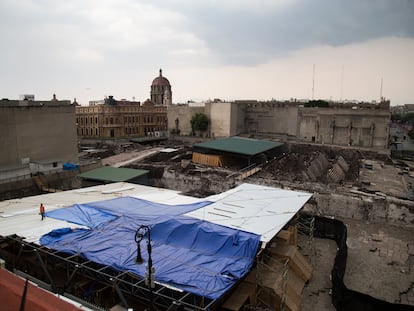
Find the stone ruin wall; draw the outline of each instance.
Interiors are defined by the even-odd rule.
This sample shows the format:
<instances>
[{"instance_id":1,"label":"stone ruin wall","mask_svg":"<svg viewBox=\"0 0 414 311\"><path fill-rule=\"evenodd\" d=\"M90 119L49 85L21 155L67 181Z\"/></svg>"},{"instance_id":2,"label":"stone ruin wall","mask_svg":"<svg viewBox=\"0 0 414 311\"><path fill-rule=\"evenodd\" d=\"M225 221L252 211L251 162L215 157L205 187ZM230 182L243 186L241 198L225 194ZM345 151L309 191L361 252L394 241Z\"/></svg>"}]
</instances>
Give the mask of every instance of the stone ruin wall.
<instances>
[{"instance_id":1,"label":"stone ruin wall","mask_svg":"<svg viewBox=\"0 0 414 311\"><path fill-rule=\"evenodd\" d=\"M406 200L402 200L391 197L375 196L367 197L360 195L352 194L345 189L330 189L325 186L317 185L309 183L300 185L297 185L281 181L265 179L258 179L253 177L242 182L247 182L267 186L277 187L292 190L311 192L313 196L305 206L304 210L317 215L330 216L340 218L347 218L381 224L387 224L414 229L414 202ZM165 170L162 178L157 186L161 186L183 192L187 194L196 195L201 197L223 192L237 186L240 182L232 178L216 178L212 175L207 173L196 175L188 176L172 170Z\"/></svg>"}]
</instances>

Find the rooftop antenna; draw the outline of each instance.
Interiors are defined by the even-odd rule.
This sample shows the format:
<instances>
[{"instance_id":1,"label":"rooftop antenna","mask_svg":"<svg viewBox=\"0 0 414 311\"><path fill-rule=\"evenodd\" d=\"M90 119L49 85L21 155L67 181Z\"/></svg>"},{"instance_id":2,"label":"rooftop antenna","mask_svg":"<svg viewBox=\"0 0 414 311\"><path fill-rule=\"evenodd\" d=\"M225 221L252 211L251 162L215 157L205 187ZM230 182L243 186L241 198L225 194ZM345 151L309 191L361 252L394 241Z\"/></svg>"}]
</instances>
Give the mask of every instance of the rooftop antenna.
<instances>
[{"instance_id":1,"label":"rooftop antenna","mask_svg":"<svg viewBox=\"0 0 414 311\"><path fill-rule=\"evenodd\" d=\"M315 64L313 64L313 72L312 87L312 101L314 98L314 88L315 72Z\"/></svg>"},{"instance_id":2,"label":"rooftop antenna","mask_svg":"<svg viewBox=\"0 0 414 311\"><path fill-rule=\"evenodd\" d=\"M380 102L382 102L382 98L383 98L382 94L383 86L383 79L381 76L380 91Z\"/></svg>"},{"instance_id":3,"label":"rooftop antenna","mask_svg":"<svg viewBox=\"0 0 414 311\"><path fill-rule=\"evenodd\" d=\"M343 77L344 71L344 67L342 64L341 73L340 89L340 100L342 103L343 87Z\"/></svg>"}]
</instances>

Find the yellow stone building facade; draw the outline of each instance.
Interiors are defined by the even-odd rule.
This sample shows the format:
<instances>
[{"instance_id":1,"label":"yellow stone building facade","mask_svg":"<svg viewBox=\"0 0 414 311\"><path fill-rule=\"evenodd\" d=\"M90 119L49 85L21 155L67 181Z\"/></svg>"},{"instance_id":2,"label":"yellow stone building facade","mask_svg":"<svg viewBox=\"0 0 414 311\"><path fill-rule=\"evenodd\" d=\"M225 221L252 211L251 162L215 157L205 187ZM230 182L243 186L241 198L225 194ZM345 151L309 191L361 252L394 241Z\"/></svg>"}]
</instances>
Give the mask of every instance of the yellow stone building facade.
<instances>
[{"instance_id":1,"label":"yellow stone building facade","mask_svg":"<svg viewBox=\"0 0 414 311\"><path fill-rule=\"evenodd\" d=\"M154 102L149 99L142 104L136 101L117 100L110 96L103 101L103 103L76 107L76 124L78 137L83 138L93 138L97 139L116 138L132 138L150 136L165 136L167 133L167 106L171 104L171 86L166 78L162 76L162 72L160 69L160 76L155 78L151 86L151 97L155 99L154 93L155 89L166 96L161 99ZM162 85L159 84L162 79Z\"/></svg>"}]
</instances>

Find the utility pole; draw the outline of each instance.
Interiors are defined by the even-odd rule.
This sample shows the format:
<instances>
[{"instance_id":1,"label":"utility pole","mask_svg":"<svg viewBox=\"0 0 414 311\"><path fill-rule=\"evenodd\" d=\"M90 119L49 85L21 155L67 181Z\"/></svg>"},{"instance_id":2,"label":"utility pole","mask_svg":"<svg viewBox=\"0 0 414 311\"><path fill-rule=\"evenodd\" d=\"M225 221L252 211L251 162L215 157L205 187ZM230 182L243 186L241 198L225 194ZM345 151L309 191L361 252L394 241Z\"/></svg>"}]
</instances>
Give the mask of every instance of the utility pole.
<instances>
[{"instance_id":1,"label":"utility pole","mask_svg":"<svg viewBox=\"0 0 414 311\"><path fill-rule=\"evenodd\" d=\"M314 98L314 90L315 74L315 64L313 64L313 70L312 85L312 101Z\"/></svg>"},{"instance_id":2,"label":"utility pole","mask_svg":"<svg viewBox=\"0 0 414 311\"><path fill-rule=\"evenodd\" d=\"M380 102L382 102L383 96L382 97L383 85L383 79L381 76L380 91Z\"/></svg>"},{"instance_id":3,"label":"utility pole","mask_svg":"<svg viewBox=\"0 0 414 311\"><path fill-rule=\"evenodd\" d=\"M344 71L344 67L342 64L341 73L340 89L340 101L342 101L343 89L343 79Z\"/></svg>"}]
</instances>

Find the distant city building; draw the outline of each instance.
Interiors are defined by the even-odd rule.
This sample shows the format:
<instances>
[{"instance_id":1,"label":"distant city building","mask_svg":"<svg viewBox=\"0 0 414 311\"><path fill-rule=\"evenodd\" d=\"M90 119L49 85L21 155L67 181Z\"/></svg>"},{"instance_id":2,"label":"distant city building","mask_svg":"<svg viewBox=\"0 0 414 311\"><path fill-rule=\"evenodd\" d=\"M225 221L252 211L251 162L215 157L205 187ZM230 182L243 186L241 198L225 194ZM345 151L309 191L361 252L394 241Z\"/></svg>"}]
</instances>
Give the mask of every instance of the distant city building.
<instances>
[{"instance_id":1,"label":"distant city building","mask_svg":"<svg viewBox=\"0 0 414 311\"><path fill-rule=\"evenodd\" d=\"M21 94L23 95L19 95L19 100L29 100L34 101L35 99L35 95L33 94Z\"/></svg>"},{"instance_id":2,"label":"distant city building","mask_svg":"<svg viewBox=\"0 0 414 311\"><path fill-rule=\"evenodd\" d=\"M209 130L207 134L211 137L226 137L243 134L252 135L281 136L301 141L325 144L366 147L371 148L387 149L389 142L390 110L389 100L378 103L369 103L313 101L261 101L247 100L243 101L225 102L215 101L205 103L204 107L176 106L168 107L168 128L185 135L190 135L192 130L190 121L193 115L200 113L206 114L210 121Z\"/></svg>"},{"instance_id":3,"label":"distant city building","mask_svg":"<svg viewBox=\"0 0 414 311\"><path fill-rule=\"evenodd\" d=\"M172 103L172 94L170 82L169 83L168 79L162 76L162 69L160 69L159 74L159 76L154 79L151 86L151 100L155 105L159 105L170 106Z\"/></svg>"},{"instance_id":4,"label":"distant city building","mask_svg":"<svg viewBox=\"0 0 414 311\"><path fill-rule=\"evenodd\" d=\"M55 170L62 169L62 165L67 162L78 162L78 150L75 120L75 106L68 100L57 100L55 95L52 100L42 101L35 101L27 98L34 98L34 94L29 97L24 96L22 100L12 100L4 99L0 100L0 129L1 133L0 140L0 171L2 179L11 178Z\"/></svg>"},{"instance_id":5,"label":"distant city building","mask_svg":"<svg viewBox=\"0 0 414 311\"><path fill-rule=\"evenodd\" d=\"M89 106L93 106L100 105L105 103L104 99L100 100L95 100L89 101Z\"/></svg>"},{"instance_id":6,"label":"distant city building","mask_svg":"<svg viewBox=\"0 0 414 311\"><path fill-rule=\"evenodd\" d=\"M149 99L142 104L138 101L130 101L125 99L117 100L112 96L109 96L103 100L90 101L88 106L83 107L81 106L76 107L76 115L77 135L82 138L92 138L96 139L115 138L132 138L150 136L165 136L167 132L167 106L171 106L171 86L167 78L162 76L162 72L160 69L160 75L153 80L151 87L151 100Z\"/></svg>"}]
</instances>

